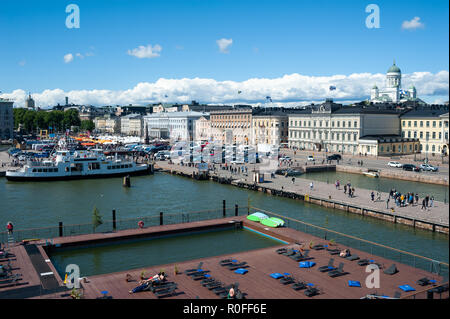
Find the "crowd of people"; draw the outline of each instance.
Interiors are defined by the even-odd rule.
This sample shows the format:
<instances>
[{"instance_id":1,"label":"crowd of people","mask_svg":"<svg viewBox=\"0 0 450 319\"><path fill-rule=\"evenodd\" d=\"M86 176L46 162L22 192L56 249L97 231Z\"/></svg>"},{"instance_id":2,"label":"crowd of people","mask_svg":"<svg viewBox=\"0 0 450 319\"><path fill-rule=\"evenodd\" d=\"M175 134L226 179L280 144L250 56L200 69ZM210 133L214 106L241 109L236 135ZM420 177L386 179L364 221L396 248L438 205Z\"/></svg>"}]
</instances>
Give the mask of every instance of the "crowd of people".
<instances>
[{"instance_id":1,"label":"crowd of people","mask_svg":"<svg viewBox=\"0 0 450 319\"><path fill-rule=\"evenodd\" d=\"M411 192L405 194L399 193L394 187L389 194L389 199L393 199L397 207L415 206L419 206L419 194ZM434 203L434 196L428 195L422 198L421 206L421 210L428 210L433 207Z\"/></svg>"}]
</instances>

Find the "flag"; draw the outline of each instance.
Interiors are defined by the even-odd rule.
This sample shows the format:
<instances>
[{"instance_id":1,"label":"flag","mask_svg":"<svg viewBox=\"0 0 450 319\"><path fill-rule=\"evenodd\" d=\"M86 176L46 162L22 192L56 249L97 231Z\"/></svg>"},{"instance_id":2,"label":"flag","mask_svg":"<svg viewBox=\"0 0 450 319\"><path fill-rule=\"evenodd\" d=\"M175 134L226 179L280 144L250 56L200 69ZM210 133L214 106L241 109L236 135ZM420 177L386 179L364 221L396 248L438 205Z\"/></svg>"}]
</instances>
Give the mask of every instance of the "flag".
<instances>
[{"instance_id":1,"label":"flag","mask_svg":"<svg viewBox=\"0 0 450 319\"><path fill-rule=\"evenodd\" d=\"M266 99L270 101L271 103L272 101L272 100L270 96L266 96Z\"/></svg>"},{"instance_id":2,"label":"flag","mask_svg":"<svg viewBox=\"0 0 450 319\"><path fill-rule=\"evenodd\" d=\"M243 91L238 91L238 94L241 94L242 92Z\"/></svg>"},{"instance_id":3,"label":"flag","mask_svg":"<svg viewBox=\"0 0 450 319\"><path fill-rule=\"evenodd\" d=\"M330 86L329 89L330 91L335 90L336 90L336 87L334 86Z\"/></svg>"}]
</instances>

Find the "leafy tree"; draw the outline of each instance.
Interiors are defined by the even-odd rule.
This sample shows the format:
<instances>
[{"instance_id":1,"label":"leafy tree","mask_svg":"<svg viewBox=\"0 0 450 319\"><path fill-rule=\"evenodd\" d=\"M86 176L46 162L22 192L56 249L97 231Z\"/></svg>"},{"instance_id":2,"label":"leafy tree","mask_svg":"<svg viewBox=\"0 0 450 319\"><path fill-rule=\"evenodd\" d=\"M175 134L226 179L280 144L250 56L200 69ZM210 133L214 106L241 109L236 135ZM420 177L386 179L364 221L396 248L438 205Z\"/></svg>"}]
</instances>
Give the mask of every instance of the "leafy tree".
<instances>
[{"instance_id":1,"label":"leafy tree","mask_svg":"<svg viewBox=\"0 0 450 319\"><path fill-rule=\"evenodd\" d=\"M103 224L102 217L99 212L99 211L95 206L94 208L92 218L93 229L95 233L96 228L102 224Z\"/></svg>"},{"instance_id":2,"label":"leafy tree","mask_svg":"<svg viewBox=\"0 0 450 319\"><path fill-rule=\"evenodd\" d=\"M95 129L95 125L93 121L91 120L84 120L82 121L81 122L80 129L83 131L93 131Z\"/></svg>"}]
</instances>

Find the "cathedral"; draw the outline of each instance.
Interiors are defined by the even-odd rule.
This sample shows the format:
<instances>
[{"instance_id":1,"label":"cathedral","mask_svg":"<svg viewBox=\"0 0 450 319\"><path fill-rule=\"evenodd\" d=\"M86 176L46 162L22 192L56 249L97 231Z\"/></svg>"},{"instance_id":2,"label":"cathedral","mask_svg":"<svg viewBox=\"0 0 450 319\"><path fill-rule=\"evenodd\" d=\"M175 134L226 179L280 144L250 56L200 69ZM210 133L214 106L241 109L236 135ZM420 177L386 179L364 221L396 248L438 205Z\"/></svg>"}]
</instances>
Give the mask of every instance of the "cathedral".
<instances>
[{"instance_id":1,"label":"cathedral","mask_svg":"<svg viewBox=\"0 0 450 319\"><path fill-rule=\"evenodd\" d=\"M371 93L370 102L377 103L401 103L409 101L413 101L422 102L416 95L416 88L412 84L407 91L401 89L401 77L402 77L400 68L396 65L394 60L393 64L388 70L386 76L386 85L384 89L380 90L376 85L371 89Z\"/></svg>"}]
</instances>

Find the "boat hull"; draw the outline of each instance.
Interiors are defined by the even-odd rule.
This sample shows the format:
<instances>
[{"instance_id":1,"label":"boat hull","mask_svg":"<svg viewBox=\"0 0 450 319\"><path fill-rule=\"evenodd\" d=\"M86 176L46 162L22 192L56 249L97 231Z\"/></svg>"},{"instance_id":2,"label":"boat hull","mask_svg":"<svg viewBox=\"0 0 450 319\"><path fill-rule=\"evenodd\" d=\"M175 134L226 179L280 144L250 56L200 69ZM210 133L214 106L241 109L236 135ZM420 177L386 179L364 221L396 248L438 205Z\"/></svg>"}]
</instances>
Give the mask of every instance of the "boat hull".
<instances>
[{"instance_id":1,"label":"boat hull","mask_svg":"<svg viewBox=\"0 0 450 319\"><path fill-rule=\"evenodd\" d=\"M150 166L145 169L138 170L127 172L123 172L104 174L75 175L59 176L22 176L16 175L12 176L7 174L5 178L9 181L17 181L21 182L30 181L34 182L45 181L65 181L70 180L91 179L112 178L119 177L128 176L126 175L135 176L139 176L152 174L151 168Z\"/></svg>"}]
</instances>

